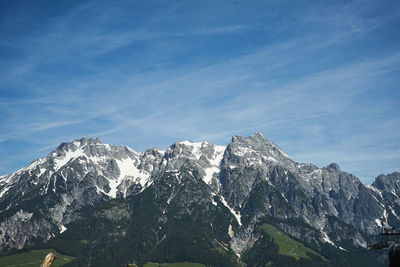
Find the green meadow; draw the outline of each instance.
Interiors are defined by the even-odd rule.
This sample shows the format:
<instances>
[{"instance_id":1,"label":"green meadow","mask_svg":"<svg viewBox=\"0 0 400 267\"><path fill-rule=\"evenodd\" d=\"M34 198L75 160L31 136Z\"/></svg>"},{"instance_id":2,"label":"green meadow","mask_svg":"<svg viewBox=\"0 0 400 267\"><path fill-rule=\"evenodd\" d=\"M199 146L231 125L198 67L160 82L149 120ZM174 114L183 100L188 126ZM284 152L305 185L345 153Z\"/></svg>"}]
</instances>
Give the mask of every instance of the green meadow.
<instances>
[{"instance_id":1,"label":"green meadow","mask_svg":"<svg viewBox=\"0 0 400 267\"><path fill-rule=\"evenodd\" d=\"M0 258L0 266L5 267L13 267L17 266L30 267L39 267L45 257L48 253L52 252L57 256L51 267L56 267L61 266L74 260L74 257L63 255L53 250L49 249L45 249L41 250L35 250L27 252L1 257Z\"/></svg>"},{"instance_id":2,"label":"green meadow","mask_svg":"<svg viewBox=\"0 0 400 267\"><path fill-rule=\"evenodd\" d=\"M144 267L205 267L205 265L198 263L185 262L179 263L153 263L149 262L145 264Z\"/></svg>"},{"instance_id":3,"label":"green meadow","mask_svg":"<svg viewBox=\"0 0 400 267\"><path fill-rule=\"evenodd\" d=\"M274 242L279 248L279 254L293 257L297 259L303 258L310 259L310 256L306 253L310 253L318 256L325 260L326 258L297 241L292 239L274 226L267 224L262 224L261 228L267 235L273 238Z\"/></svg>"}]
</instances>

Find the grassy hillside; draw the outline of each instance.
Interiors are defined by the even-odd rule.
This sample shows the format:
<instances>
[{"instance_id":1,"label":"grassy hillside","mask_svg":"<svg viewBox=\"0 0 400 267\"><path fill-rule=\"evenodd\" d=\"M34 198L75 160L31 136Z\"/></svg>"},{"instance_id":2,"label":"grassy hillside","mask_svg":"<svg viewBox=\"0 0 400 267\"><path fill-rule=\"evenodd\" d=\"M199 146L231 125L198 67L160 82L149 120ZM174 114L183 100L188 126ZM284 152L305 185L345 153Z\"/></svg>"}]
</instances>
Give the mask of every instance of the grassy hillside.
<instances>
[{"instance_id":1,"label":"grassy hillside","mask_svg":"<svg viewBox=\"0 0 400 267\"><path fill-rule=\"evenodd\" d=\"M53 262L52 267L56 267L61 266L74 260L74 257L63 255L53 250L49 249L44 249L40 250L33 250L28 252L20 253L8 256L0 257L0 266L5 267L17 266L32 267L38 267L42 262L45 257L48 253L53 252L57 257L55 261Z\"/></svg>"},{"instance_id":2,"label":"grassy hillside","mask_svg":"<svg viewBox=\"0 0 400 267\"><path fill-rule=\"evenodd\" d=\"M273 239L275 244L279 247L279 254L287 256L293 257L297 260L301 258L310 259L310 253L320 257L326 260L326 258L307 247L303 244L291 238L273 226L268 224L263 224L261 227L262 230Z\"/></svg>"},{"instance_id":3,"label":"grassy hillside","mask_svg":"<svg viewBox=\"0 0 400 267\"><path fill-rule=\"evenodd\" d=\"M205 265L198 263L185 262L177 263L155 263L149 262L145 264L144 267L205 267Z\"/></svg>"},{"instance_id":4,"label":"grassy hillside","mask_svg":"<svg viewBox=\"0 0 400 267\"><path fill-rule=\"evenodd\" d=\"M300 267L307 266L317 266L322 267L333 266L332 262L325 257L298 241L295 240L287 235L276 227L268 223L260 224L259 231L260 237L254 245L243 253L241 259L249 266L259 267L270 266L296 266Z\"/></svg>"}]
</instances>

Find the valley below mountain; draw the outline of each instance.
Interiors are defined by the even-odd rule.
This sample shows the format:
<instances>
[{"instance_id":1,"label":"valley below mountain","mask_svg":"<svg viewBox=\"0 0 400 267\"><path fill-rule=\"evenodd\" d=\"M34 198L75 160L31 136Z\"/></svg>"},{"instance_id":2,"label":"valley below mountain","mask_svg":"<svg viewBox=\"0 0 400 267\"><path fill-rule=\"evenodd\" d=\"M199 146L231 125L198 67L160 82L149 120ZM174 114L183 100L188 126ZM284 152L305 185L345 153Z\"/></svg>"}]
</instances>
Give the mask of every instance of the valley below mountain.
<instances>
[{"instance_id":1,"label":"valley below mountain","mask_svg":"<svg viewBox=\"0 0 400 267\"><path fill-rule=\"evenodd\" d=\"M182 141L174 143L164 151L155 147L139 153L128 147L103 144L100 139L84 138L62 144L48 155L11 174L0 177L0 255L36 249L52 249L75 258L67 266L125 266L131 262L141 266L148 262L195 262L210 266L380 266L387 264L387 250L374 250L370 247L378 241L383 226L400 226L400 172L378 176L371 185L364 184L354 175L344 172L334 163L322 168L309 163L298 163L291 159L278 145L258 133L248 137L234 136L227 146L215 145L207 141L201 142Z\"/></svg>"}]
</instances>

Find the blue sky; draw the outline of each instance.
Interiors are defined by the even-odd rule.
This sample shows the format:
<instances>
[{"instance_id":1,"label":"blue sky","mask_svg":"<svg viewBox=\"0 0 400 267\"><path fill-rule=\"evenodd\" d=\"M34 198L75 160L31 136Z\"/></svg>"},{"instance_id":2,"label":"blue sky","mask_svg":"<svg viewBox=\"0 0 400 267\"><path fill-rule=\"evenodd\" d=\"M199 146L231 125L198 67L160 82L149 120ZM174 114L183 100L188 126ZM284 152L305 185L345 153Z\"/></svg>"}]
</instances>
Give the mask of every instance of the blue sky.
<instances>
[{"instance_id":1,"label":"blue sky","mask_svg":"<svg viewBox=\"0 0 400 267\"><path fill-rule=\"evenodd\" d=\"M225 145L229 143L232 135L248 135L258 132L277 143L296 161L313 163L321 167L336 161L343 170L354 174L368 184L379 174L400 171L400 1L241 1L0 1L0 175L12 172L47 154L61 143L85 136L99 137L106 143L127 145L138 151L155 146L164 149L177 140L209 141Z\"/></svg>"}]
</instances>

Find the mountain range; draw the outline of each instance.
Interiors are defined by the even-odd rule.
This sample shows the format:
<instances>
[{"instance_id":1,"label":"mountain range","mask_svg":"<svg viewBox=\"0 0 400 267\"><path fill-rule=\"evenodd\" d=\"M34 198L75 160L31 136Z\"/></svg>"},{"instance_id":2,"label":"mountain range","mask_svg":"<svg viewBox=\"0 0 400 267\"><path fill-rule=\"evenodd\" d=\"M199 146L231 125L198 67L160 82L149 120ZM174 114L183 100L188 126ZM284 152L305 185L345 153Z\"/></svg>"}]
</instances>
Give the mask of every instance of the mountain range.
<instances>
[{"instance_id":1,"label":"mountain range","mask_svg":"<svg viewBox=\"0 0 400 267\"><path fill-rule=\"evenodd\" d=\"M344 172L334 163L322 168L312 164L295 162L275 143L257 133L248 137L234 136L227 146L215 145L207 141L201 142L182 141L174 143L164 151L157 148L137 152L128 147L103 144L100 139L84 138L62 144L48 155L11 174L0 177L0 254L4 255L33 248L54 248L77 259L71 266L125 266L129 263L143 264L147 262L196 262L211 266L289 266L358 266L381 266L387 261L384 252L374 251L369 247L376 241L383 226L398 226L400 222L400 172L378 176L371 185L364 184L354 175Z\"/></svg>"}]
</instances>

